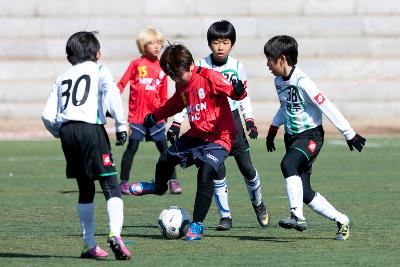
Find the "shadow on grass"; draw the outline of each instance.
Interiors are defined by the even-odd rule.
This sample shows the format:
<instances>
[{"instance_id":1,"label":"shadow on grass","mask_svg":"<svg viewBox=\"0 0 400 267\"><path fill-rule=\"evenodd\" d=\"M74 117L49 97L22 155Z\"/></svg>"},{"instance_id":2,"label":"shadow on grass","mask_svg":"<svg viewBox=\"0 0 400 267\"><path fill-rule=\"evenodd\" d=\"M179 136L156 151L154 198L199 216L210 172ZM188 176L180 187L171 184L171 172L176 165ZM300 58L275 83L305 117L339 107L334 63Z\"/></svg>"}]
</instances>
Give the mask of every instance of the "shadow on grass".
<instances>
[{"instance_id":1,"label":"shadow on grass","mask_svg":"<svg viewBox=\"0 0 400 267\"><path fill-rule=\"evenodd\" d=\"M71 258L69 259L80 258L78 257L65 256L55 255L38 255L22 253L0 253L0 258L40 258L44 259L51 258Z\"/></svg>"}]
</instances>

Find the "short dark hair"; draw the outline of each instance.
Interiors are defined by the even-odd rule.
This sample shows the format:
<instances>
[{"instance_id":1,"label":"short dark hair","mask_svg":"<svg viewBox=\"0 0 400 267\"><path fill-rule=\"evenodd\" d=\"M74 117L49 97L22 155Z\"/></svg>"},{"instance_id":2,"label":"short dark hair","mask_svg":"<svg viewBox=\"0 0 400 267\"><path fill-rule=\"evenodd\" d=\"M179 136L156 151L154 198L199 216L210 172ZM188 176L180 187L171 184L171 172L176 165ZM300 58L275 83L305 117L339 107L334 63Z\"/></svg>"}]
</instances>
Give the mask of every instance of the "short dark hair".
<instances>
[{"instance_id":1,"label":"short dark hair","mask_svg":"<svg viewBox=\"0 0 400 267\"><path fill-rule=\"evenodd\" d=\"M73 65L87 61L92 61L97 62L96 56L100 49L100 44L98 40L95 35L98 32L91 32L81 31L73 34L68 40L66 46L67 60Z\"/></svg>"},{"instance_id":2,"label":"short dark hair","mask_svg":"<svg viewBox=\"0 0 400 267\"><path fill-rule=\"evenodd\" d=\"M178 75L186 71L189 71L191 65L194 61L193 57L190 51L182 44L168 44L165 49L160 58L160 65L164 72L169 76L173 76Z\"/></svg>"},{"instance_id":3,"label":"short dark hair","mask_svg":"<svg viewBox=\"0 0 400 267\"><path fill-rule=\"evenodd\" d=\"M275 36L268 40L264 47L264 53L266 57L272 57L276 62L280 56L285 55L288 65L293 66L297 64L298 52L298 45L296 41L293 37L285 35L279 35Z\"/></svg>"},{"instance_id":4,"label":"short dark hair","mask_svg":"<svg viewBox=\"0 0 400 267\"><path fill-rule=\"evenodd\" d=\"M207 32L207 39L209 47L210 45L213 40L220 39L228 39L231 41L232 45L234 45L236 41L236 32L234 27L231 22L230 22L226 20L220 20L210 25Z\"/></svg>"}]
</instances>

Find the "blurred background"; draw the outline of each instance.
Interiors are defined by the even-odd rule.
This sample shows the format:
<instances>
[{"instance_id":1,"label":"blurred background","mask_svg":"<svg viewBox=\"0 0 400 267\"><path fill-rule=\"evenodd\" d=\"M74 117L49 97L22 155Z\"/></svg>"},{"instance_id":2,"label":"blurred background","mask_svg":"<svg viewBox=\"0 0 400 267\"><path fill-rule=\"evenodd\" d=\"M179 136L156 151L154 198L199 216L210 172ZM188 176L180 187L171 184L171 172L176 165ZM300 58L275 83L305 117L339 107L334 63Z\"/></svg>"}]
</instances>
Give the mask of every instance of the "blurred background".
<instances>
[{"instance_id":1,"label":"blurred background","mask_svg":"<svg viewBox=\"0 0 400 267\"><path fill-rule=\"evenodd\" d=\"M299 43L299 66L315 81L317 85L334 103L357 130L364 134L400 134L400 90L398 86L400 79L400 2L396 0L239 0L232 1L224 0L70 0L0 0L0 138L25 138L49 136L42 125L40 117L47 97L57 76L69 67L65 53L66 39L75 32L83 30L99 32L98 36L101 46L102 57L100 61L110 69L117 83L131 60L139 55L135 42L137 35L144 27L152 26L161 30L169 42L183 42L192 52L195 58L199 59L209 54L206 37L206 31L212 22L225 18L234 24L237 34L237 41L231 55L242 61L245 66L257 124L261 133L265 135L269 124L278 107L278 103L273 83L273 76L269 73L262 47L270 37L280 34L292 35ZM123 96L126 113L129 86ZM174 84L169 82L169 92L174 92Z\"/></svg>"}]
</instances>

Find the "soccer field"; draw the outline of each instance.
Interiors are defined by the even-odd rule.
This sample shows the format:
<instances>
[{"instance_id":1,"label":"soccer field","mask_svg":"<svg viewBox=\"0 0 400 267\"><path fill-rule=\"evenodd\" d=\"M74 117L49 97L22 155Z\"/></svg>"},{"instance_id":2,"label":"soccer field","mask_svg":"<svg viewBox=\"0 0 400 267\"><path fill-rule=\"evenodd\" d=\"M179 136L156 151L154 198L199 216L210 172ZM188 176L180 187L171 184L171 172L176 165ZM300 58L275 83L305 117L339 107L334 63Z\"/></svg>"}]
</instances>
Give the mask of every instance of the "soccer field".
<instances>
[{"instance_id":1,"label":"soccer field","mask_svg":"<svg viewBox=\"0 0 400 267\"><path fill-rule=\"evenodd\" d=\"M399 218L400 190L399 170L400 138L373 138L369 137L364 152L350 152L344 140L328 138L322 151L314 166L312 178L314 190L321 192L333 205L351 217L354 223L349 240L344 242L335 241L336 224L314 213L306 206L304 212L310 228L303 232L282 229L277 225L278 220L289 215L284 184L279 165L284 152L281 138L277 142L277 152L267 154L263 139L251 142L253 163L261 175L264 200L269 208L272 224L266 229L259 227L242 178L232 158L226 161L230 201L233 217L233 229L227 232L214 231L219 218L214 201L205 221L206 228L204 240L192 242L163 239L157 227L157 219L161 210L171 205L177 205L192 213L196 186L196 168L178 169L178 178L181 182L184 190L182 195L146 196L138 197L124 196L125 217L122 235L128 247L134 254L130 262L116 262L112 254L104 261L83 260L79 258L82 243L79 222L76 214L77 188L75 180L65 179L65 160L58 140L44 141L0 141L0 196L1 200L0 235L0 266L125 266L129 265L140 266L229 266L233 265L264 266L357 266L391 266L399 264L400 242L400 222ZM133 181L152 180L158 153L153 143L141 143L132 168ZM97 185L96 204L96 236L98 244L105 249L108 230L104 197ZM113 153L118 169L123 150L119 147L113 147Z\"/></svg>"}]
</instances>

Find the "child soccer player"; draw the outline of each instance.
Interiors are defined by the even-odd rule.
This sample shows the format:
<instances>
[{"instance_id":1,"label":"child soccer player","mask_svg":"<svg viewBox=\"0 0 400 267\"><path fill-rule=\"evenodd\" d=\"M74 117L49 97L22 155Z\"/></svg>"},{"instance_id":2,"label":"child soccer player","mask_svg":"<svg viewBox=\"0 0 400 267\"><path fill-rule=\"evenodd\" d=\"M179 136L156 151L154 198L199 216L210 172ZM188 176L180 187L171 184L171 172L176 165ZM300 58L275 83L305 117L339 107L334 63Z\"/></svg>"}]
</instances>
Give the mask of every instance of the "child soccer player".
<instances>
[{"instance_id":1,"label":"child soccer player","mask_svg":"<svg viewBox=\"0 0 400 267\"><path fill-rule=\"evenodd\" d=\"M167 148L165 125L165 121L161 121L148 130L142 125L145 115L152 112L166 102L167 98L167 77L161 69L158 56L164 42L162 33L156 29L152 28L145 28L139 35L137 39L137 45L142 56L133 60L128 67L123 76L117 85L122 94L127 83L130 82L129 114L128 119L130 126L131 133L129 137L128 145L123 155L121 163L120 189L122 193L130 195L128 179L129 180L132 163L141 141L154 141L161 155ZM176 179L176 172L174 171L171 175L169 182L169 186L171 194L179 194L183 191L180 184Z\"/></svg>"},{"instance_id":2,"label":"child soccer player","mask_svg":"<svg viewBox=\"0 0 400 267\"><path fill-rule=\"evenodd\" d=\"M164 119L182 111L186 106L191 128L161 155L156 166L155 182L149 183L144 182L131 185L130 189L133 195L162 194L167 190L167 181L175 165L180 164L183 169L194 164L198 167L197 180L197 190L194 207L193 218L186 236L186 240L201 240L204 228L203 223L212 200L214 184L213 180L217 178L217 172L224 162L230 151L235 132L235 127L230 110L227 96L238 101L246 96L245 87L241 81L230 83L218 72L205 68L195 66L192 55L185 46L177 44L167 46L161 57L160 62L162 68L176 83L176 92L164 105L145 117L144 126L151 127L158 121Z\"/></svg>"},{"instance_id":3,"label":"child soccer player","mask_svg":"<svg viewBox=\"0 0 400 267\"><path fill-rule=\"evenodd\" d=\"M66 46L67 60L72 64L71 68L57 78L42 114L42 119L46 127L53 136L60 139L67 164L66 169L66 177L71 178L76 178L79 190L79 196L77 210L82 228L84 247L81 254L81 258L93 258L97 259L107 257L108 253L96 245L95 236L94 210L95 180L99 182L107 202L107 209L110 232L107 241L108 245L112 250L117 260L129 260L132 254L125 246L120 236L123 223L123 203L119 189L114 162L112 157L109 139L104 127L106 121L103 110L103 103L115 120L117 145L123 146L127 138L126 128L119 91L114 82L111 74L107 67L96 63L100 57L100 44L96 37L94 32L77 32L68 39Z\"/></svg>"},{"instance_id":4,"label":"child soccer player","mask_svg":"<svg viewBox=\"0 0 400 267\"><path fill-rule=\"evenodd\" d=\"M229 156L234 156L236 162L243 177L254 209L259 223L263 227L269 226L269 217L268 210L265 205L262 198L260 180L259 174L253 166L249 151L250 147L245 134L240 116L239 109L241 110L245 121L247 131L250 131L249 137L253 139L257 138L258 132L254 122L253 110L251 104L249 95L242 100L236 101L228 98L234 121L236 128L236 133ZM213 23L209 28L207 34L207 41L212 53L198 62L198 66L215 70L221 73L229 81L242 80L246 88L247 80L245 70L242 63L229 55L236 41L236 32L234 27L228 20L222 20ZM232 220L231 211L228 204L228 188L225 175L225 169L223 169L218 177L214 180L214 196L221 216L220 221L216 228L218 230L229 230L232 226ZM172 124L167 135L174 139L179 136L180 126L184 118L184 114L180 113L174 116Z\"/></svg>"},{"instance_id":5,"label":"child soccer player","mask_svg":"<svg viewBox=\"0 0 400 267\"><path fill-rule=\"evenodd\" d=\"M279 126L283 124L285 128L284 140L286 149L286 153L281 163L281 169L284 177L291 215L289 218L279 221L279 225L284 228L293 228L299 231L305 230L307 226L303 212L303 202L309 206L315 212L337 223L338 229L335 240L345 240L349 238L352 222L350 218L337 210L319 193L314 191L311 186L310 179L312 165L321 150L324 140L324 131L322 125L322 113L326 116L330 121L344 136L351 150L356 149L361 152L367 140L355 132L340 112L318 88L312 80L297 66L298 48L296 40L289 36L282 35L271 38L264 46L264 51L269 69L275 77L275 85L281 105L272 122L266 140L267 151L271 152L275 150L274 141Z\"/></svg>"}]
</instances>

